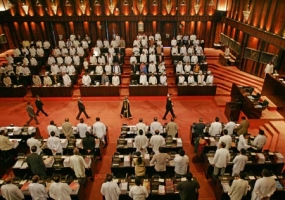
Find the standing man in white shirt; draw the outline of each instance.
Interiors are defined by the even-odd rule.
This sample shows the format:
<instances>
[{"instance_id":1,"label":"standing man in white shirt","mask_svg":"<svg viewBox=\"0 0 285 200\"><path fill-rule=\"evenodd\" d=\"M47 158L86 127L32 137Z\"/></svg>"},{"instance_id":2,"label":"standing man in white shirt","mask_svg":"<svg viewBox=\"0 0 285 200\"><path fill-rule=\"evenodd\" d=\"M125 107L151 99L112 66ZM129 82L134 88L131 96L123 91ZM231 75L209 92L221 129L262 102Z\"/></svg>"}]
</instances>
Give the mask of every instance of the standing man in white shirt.
<instances>
[{"instance_id":1,"label":"standing man in white shirt","mask_svg":"<svg viewBox=\"0 0 285 200\"><path fill-rule=\"evenodd\" d=\"M149 83L152 85L157 85L157 79L154 75L153 73L149 78Z\"/></svg>"},{"instance_id":2,"label":"standing man in white shirt","mask_svg":"<svg viewBox=\"0 0 285 200\"><path fill-rule=\"evenodd\" d=\"M9 200L24 200L25 198L21 190L17 186L12 183L12 179L13 178L9 177L5 179L5 183L7 183L1 187L1 194L4 199Z\"/></svg>"},{"instance_id":3,"label":"standing man in white shirt","mask_svg":"<svg viewBox=\"0 0 285 200\"><path fill-rule=\"evenodd\" d=\"M80 120L80 123L77 124L77 130L79 134L80 138L85 138L86 136L86 132L90 130L87 129L89 129L87 124L83 122L85 121L84 120L82 117Z\"/></svg>"},{"instance_id":4,"label":"standing man in white shirt","mask_svg":"<svg viewBox=\"0 0 285 200\"><path fill-rule=\"evenodd\" d=\"M165 85L167 85L167 76L166 78L164 71L160 77L160 84Z\"/></svg>"},{"instance_id":5,"label":"standing man in white shirt","mask_svg":"<svg viewBox=\"0 0 285 200\"><path fill-rule=\"evenodd\" d=\"M232 139L230 135L228 135L228 131L225 129L224 128L223 133L224 135L220 137L218 144L218 149L219 147L221 142L224 142L226 144L226 148L229 149L231 148L231 145Z\"/></svg>"},{"instance_id":6,"label":"standing man in white shirt","mask_svg":"<svg viewBox=\"0 0 285 200\"><path fill-rule=\"evenodd\" d=\"M129 196L134 200L146 200L146 199L149 195L147 190L146 187L142 186L142 182L140 178L137 177L135 180L135 186L132 187L129 192Z\"/></svg>"},{"instance_id":7,"label":"standing man in white shirt","mask_svg":"<svg viewBox=\"0 0 285 200\"><path fill-rule=\"evenodd\" d=\"M221 134L222 130L222 125L219 121L219 119L217 116L215 119L215 122L211 123L211 125L209 129L209 134L214 137L217 135Z\"/></svg>"},{"instance_id":8,"label":"standing man in white shirt","mask_svg":"<svg viewBox=\"0 0 285 200\"><path fill-rule=\"evenodd\" d=\"M261 153L263 148L266 143L267 138L266 137L264 134L264 130L260 129L259 132L259 133L255 138L253 142L253 146L254 146L257 148L256 152Z\"/></svg>"},{"instance_id":9,"label":"standing man in white shirt","mask_svg":"<svg viewBox=\"0 0 285 200\"><path fill-rule=\"evenodd\" d=\"M55 132L55 136L58 137L60 136L60 133L58 129L53 120L51 122L50 120L50 125L47 126L47 131L49 135L50 135L53 130Z\"/></svg>"},{"instance_id":10,"label":"standing man in white shirt","mask_svg":"<svg viewBox=\"0 0 285 200\"><path fill-rule=\"evenodd\" d=\"M176 175L179 175L184 176L188 171L189 162L189 158L186 154L185 156L185 151L182 149L179 150L179 155L174 158L174 166L175 166L174 170Z\"/></svg>"},{"instance_id":11,"label":"standing man in white shirt","mask_svg":"<svg viewBox=\"0 0 285 200\"><path fill-rule=\"evenodd\" d=\"M148 128L146 124L144 123L143 122L143 118L140 118L139 121L140 122L136 124L137 132L138 135L139 131L139 130L143 130L143 132L144 136Z\"/></svg>"},{"instance_id":12,"label":"standing man in white shirt","mask_svg":"<svg viewBox=\"0 0 285 200\"><path fill-rule=\"evenodd\" d=\"M82 156L80 154L79 156L79 151L76 147L73 151L73 155L70 158L70 165L71 169L73 169L75 174L77 178L84 178L85 176L85 162Z\"/></svg>"},{"instance_id":13,"label":"standing man in white shirt","mask_svg":"<svg viewBox=\"0 0 285 200\"><path fill-rule=\"evenodd\" d=\"M250 134L246 133L243 134L242 133L239 137L239 140L237 148L239 152L242 148L246 150L252 146L248 145L248 141Z\"/></svg>"},{"instance_id":14,"label":"standing man in white shirt","mask_svg":"<svg viewBox=\"0 0 285 200\"><path fill-rule=\"evenodd\" d=\"M230 155L229 150L225 148L226 146L226 144L222 142L220 145L220 147L216 152L214 156L213 164L214 166L214 175L217 176L218 176L220 170L220 174L223 175L225 172L226 167L230 160Z\"/></svg>"},{"instance_id":15,"label":"standing man in white shirt","mask_svg":"<svg viewBox=\"0 0 285 200\"><path fill-rule=\"evenodd\" d=\"M142 156L143 155L147 153L148 139L143 133L144 133L143 130L140 129L139 131L139 135L136 136L134 142L134 144L136 148L136 153L137 151L141 152Z\"/></svg>"},{"instance_id":16,"label":"standing man in white shirt","mask_svg":"<svg viewBox=\"0 0 285 200\"><path fill-rule=\"evenodd\" d=\"M158 153L159 153L159 147L163 146L165 143L165 139L160 135L159 130L155 130L155 134L151 137L150 142L151 147L152 145L152 149L155 154Z\"/></svg>"},{"instance_id":17,"label":"standing man in white shirt","mask_svg":"<svg viewBox=\"0 0 285 200\"><path fill-rule=\"evenodd\" d=\"M113 178L111 174L107 174L106 178L106 182L102 184L101 189L101 193L105 198L105 200L119 200L119 196L121 193L121 191L117 183L112 181Z\"/></svg>"},{"instance_id":18,"label":"standing man in white shirt","mask_svg":"<svg viewBox=\"0 0 285 200\"><path fill-rule=\"evenodd\" d=\"M56 155L56 153L61 153L63 152L60 140L58 137L55 137L55 133L53 131L50 134L50 136L47 140L47 144L48 148L52 151L53 155Z\"/></svg>"},{"instance_id":19,"label":"standing man in white shirt","mask_svg":"<svg viewBox=\"0 0 285 200\"><path fill-rule=\"evenodd\" d=\"M63 85L68 87L71 86L71 82L72 83L70 78L68 74L64 73L62 73Z\"/></svg>"},{"instance_id":20,"label":"standing man in white shirt","mask_svg":"<svg viewBox=\"0 0 285 200\"><path fill-rule=\"evenodd\" d=\"M91 79L88 73L86 71L82 77L82 84L85 86L90 86L91 82Z\"/></svg>"},{"instance_id":21,"label":"standing man in white shirt","mask_svg":"<svg viewBox=\"0 0 285 200\"><path fill-rule=\"evenodd\" d=\"M240 174L241 171L243 171L246 164L248 160L248 157L244 154L246 154L246 150L245 149L241 149L239 154L235 157L233 161L232 176L234 176Z\"/></svg>"},{"instance_id":22,"label":"standing man in white shirt","mask_svg":"<svg viewBox=\"0 0 285 200\"><path fill-rule=\"evenodd\" d=\"M252 192L252 200L269 200L271 196L272 196L276 189L276 182L274 178L275 177L272 177L270 173L267 169L263 169L262 172L262 178L258 179L255 183L254 188Z\"/></svg>"},{"instance_id":23,"label":"standing man in white shirt","mask_svg":"<svg viewBox=\"0 0 285 200\"><path fill-rule=\"evenodd\" d=\"M98 117L96 117L96 121L93 125L93 134L96 136L105 144L104 147L106 146L105 135L106 137L106 127L101 121L100 123L100 118Z\"/></svg>"},{"instance_id":24,"label":"standing man in white shirt","mask_svg":"<svg viewBox=\"0 0 285 200\"><path fill-rule=\"evenodd\" d=\"M158 122L158 118L156 117L154 117L154 121L150 124L150 131L152 135L154 135L156 130L160 131L158 132L161 133L162 133L163 129L162 131L162 126L160 122Z\"/></svg>"},{"instance_id":25,"label":"standing man in white shirt","mask_svg":"<svg viewBox=\"0 0 285 200\"><path fill-rule=\"evenodd\" d=\"M232 135L235 128L236 124L231 117L230 120L225 126L224 129L226 129L228 131L228 135Z\"/></svg>"},{"instance_id":26,"label":"standing man in white shirt","mask_svg":"<svg viewBox=\"0 0 285 200\"><path fill-rule=\"evenodd\" d=\"M45 200L47 200L48 196L47 191L44 185L40 183L38 183L40 179L41 178L37 175L34 175L32 178L32 183L29 184L28 189L28 190L31 195L32 199Z\"/></svg>"},{"instance_id":27,"label":"standing man in white shirt","mask_svg":"<svg viewBox=\"0 0 285 200\"><path fill-rule=\"evenodd\" d=\"M271 63L273 62L269 62L266 66L264 70L265 74L265 78L267 73L272 74L273 74L274 68L273 64Z\"/></svg>"},{"instance_id":28,"label":"standing man in white shirt","mask_svg":"<svg viewBox=\"0 0 285 200\"><path fill-rule=\"evenodd\" d=\"M41 142L37 139L35 139L36 133L34 132L31 133L31 139L30 137L27 141L27 146L29 146L30 150L31 154L32 153L31 148L32 146L36 146L37 148L36 152L37 154L41 154L42 151L41 146Z\"/></svg>"},{"instance_id":29,"label":"standing man in white shirt","mask_svg":"<svg viewBox=\"0 0 285 200\"><path fill-rule=\"evenodd\" d=\"M139 84L144 85L148 84L147 83L147 77L145 73L143 71L140 76L139 83Z\"/></svg>"},{"instance_id":30,"label":"standing man in white shirt","mask_svg":"<svg viewBox=\"0 0 285 200\"><path fill-rule=\"evenodd\" d=\"M61 200L71 200L70 193L71 195L72 190L67 183L63 183L60 181L60 177L61 176L57 175L53 177L53 183L51 183L49 191L49 195L52 199Z\"/></svg>"}]
</instances>

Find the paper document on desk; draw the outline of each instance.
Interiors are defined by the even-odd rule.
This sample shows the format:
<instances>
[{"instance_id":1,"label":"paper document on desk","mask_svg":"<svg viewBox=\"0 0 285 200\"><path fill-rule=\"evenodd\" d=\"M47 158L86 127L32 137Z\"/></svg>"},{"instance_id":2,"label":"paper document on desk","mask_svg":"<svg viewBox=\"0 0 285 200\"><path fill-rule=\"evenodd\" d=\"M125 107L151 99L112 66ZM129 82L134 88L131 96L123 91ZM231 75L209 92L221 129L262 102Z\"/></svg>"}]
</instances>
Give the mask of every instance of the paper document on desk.
<instances>
[{"instance_id":1,"label":"paper document on desk","mask_svg":"<svg viewBox=\"0 0 285 200\"><path fill-rule=\"evenodd\" d=\"M208 160L211 165L215 164L214 163L214 157L208 157Z\"/></svg>"},{"instance_id":2,"label":"paper document on desk","mask_svg":"<svg viewBox=\"0 0 285 200\"><path fill-rule=\"evenodd\" d=\"M224 193L227 193L230 189L230 187L229 182L221 182L221 184L223 188Z\"/></svg>"},{"instance_id":3,"label":"paper document on desk","mask_svg":"<svg viewBox=\"0 0 285 200\"><path fill-rule=\"evenodd\" d=\"M26 169L28 166L27 162L24 162L20 168L21 169Z\"/></svg>"},{"instance_id":4,"label":"paper document on desk","mask_svg":"<svg viewBox=\"0 0 285 200\"><path fill-rule=\"evenodd\" d=\"M82 143L82 139L76 139L76 147L82 149L83 147Z\"/></svg>"},{"instance_id":5,"label":"paper document on desk","mask_svg":"<svg viewBox=\"0 0 285 200\"><path fill-rule=\"evenodd\" d=\"M61 144L62 148L66 148L68 144L68 140L66 139L60 139Z\"/></svg>"},{"instance_id":6,"label":"paper document on desk","mask_svg":"<svg viewBox=\"0 0 285 200\"><path fill-rule=\"evenodd\" d=\"M63 163L64 167L70 167L70 157L69 156L65 158Z\"/></svg>"},{"instance_id":7,"label":"paper document on desk","mask_svg":"<svg viewBox=\"0 0 285 200\"><path fill-rule=\"evenodd\" d=\"M24 161L25 160L18 160L13 167L14 168L20 168L22 165Z\"/></svg>"},{"instance_id":8,"label":"paper document on desk","mask_svg":"<svg viewBox=\"0 0 285 200\"><path fill-rule=\"evenodd\" d=\"M250 100L254 100L254 97L252 96L247 96Z\"/></svg>"},{"instance_id":9,"label":"paper document on desk","mask_svg":"<svg viewBox=\"0 0 285 200\"><path fill-rule=\"evenodd\" d=\"M165 186L163 185L159 185L158 192L158 194L165 194Z\"/></svg>"}]
</instances>

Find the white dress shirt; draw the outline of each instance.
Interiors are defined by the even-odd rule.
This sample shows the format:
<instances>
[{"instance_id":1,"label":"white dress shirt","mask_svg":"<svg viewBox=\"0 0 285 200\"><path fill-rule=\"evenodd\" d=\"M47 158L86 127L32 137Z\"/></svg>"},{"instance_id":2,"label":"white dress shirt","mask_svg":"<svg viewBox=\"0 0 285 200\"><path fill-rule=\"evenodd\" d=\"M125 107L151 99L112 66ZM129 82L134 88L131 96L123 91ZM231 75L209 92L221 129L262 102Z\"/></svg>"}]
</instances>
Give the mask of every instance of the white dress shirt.
<instances>
[{"instance_id":1,"label":"white dress shirt","mask_svg":"<svg viewBox=\"0 0 285 200\"><path fill-rule=\"evenodd\" d=\"M28 190L31 195L32 199L35 200L46 200L48 197L47 191L44 185L39 183L30 183L28 187Z\"/></svg>"},{"instance_id":2,"label":"white dress shirt","mask_svg":"<svg viewBox=\"0 0 285 200\"><path fill-rule=\"evenodd\" d=\"M214 78L214 76L212 75L208 75L206 80L206 84L213 84Z\"/></svg>"},{"instance_id":3,"label":"white dress shirt","mask_svg":"<svg viewBox=\"0 0 285 200\"><path fill-rule=\"evenodd\" d=\"M221 134L222 130L222 124L219 122L214 122L212 123L211 124L211 125L209 129L209 133L211 136L215 136Z\"/></svg>"},{"instance_id":4,"label":"white dress shirt","mask_svg":"<svg viewBox=\"0 0 285 200\"><path fill-rule=\"evenodd\" d=\"M7 184L2 186L1 189L1 194L3 198L4 196L4 199L9 200L20 200L25 199L23 194L19 188L15 185L11 183L9 183Z\"/></svg>"},{"instance_id":5,"label":"white dress shirt","mask_svg":"<svg viewBox=\"0 0 285 200\"><path fill-rule=\"evenodd\" d=\"M83 75L82 77L82 81L83 85L88 86L91 84L91 79L89 75Z\"/></svg>"},{"instance_id":6,"label":"white dress shirt","mask_svg":"<svg viewBox=\"0 0 285 200\"><path fill-rule=\"evenodd\" d=\"M154 76L150 76L149 79L149 83L153 85L157 85L157 78Z\"/></svg>"},{"instance_id":7,"label":"white dress shirt","mask_svg":"<svg viewBox=\"0 0 285 200\"><path fill-rule=\"evenodd\" d=\"M135 137L134 144L136 148L136 151L140 151L143 154L147 153L148 139L145 135L138 135Z\"/></svg>"},{"instance_id":8,"label":"white dress shirt","mask_svg":"<svg viewBox=\"0 0 285 200\"><path fill-rule=\"evenodd\" d=\"M221 168L225 168L227 165L227 164L230 160L230 154L228 149L224 148L221 148L215 151L217 152L215 153L213 162L215 167Z\"/></svg>"},{"instance_id":9,"label":"white dress shirt","mask_svg":"<svg viewBox=\"0 0 285 200\"><path fill-rule=\"evenodd\" d=\"M47 130L50 137L50 134L53 130L55 132L55 136L59 137L60 133L58 129L55 125L48 125L47 128Z\"/></svg>"},{"instance_id":10,"label":"white dress shirt","mask_svg":"<svg viewBox=\"0 0 285 200\"><path fill-rule=\"evenodd\" d=\"M145 200L149 195L147 190L146 187L139 185L141 186L134 185L136 186L134 186L130 189L129 196L134 200Z\"/></svg>"},{"instance_id":11,"label":"white dress shirt","mask_svg":"<svg viewBox=\"0 0 285 200\"><path fill-rule=\"evenodd\" d=\"M52 136L48 138L47 141L47 145L49 149L53 151L53 150L56 151L52 153L55 155L57 153L61 153L63 152L62 149L61 143L59 138L54 136Z\"/></svg>"},{"instance_id":12,"label":"white dress shirt","mask_svg":"<svg viewBox=\"0 0 285 200\"><path fill-rule=\"evenodd\" d=\"M231 147L231 145L232 139L230 135L225 135L221 137L220 137L217 147L219 148L221 143L223 142L227 145L226 146L225 148L230 149Z\"/></svg>"},{"instance_id":13,"label":"white dress shirt","mask_svg":"<svg viewBox=\"0 0 285 200\"><path fill-rule=\"evenodd\" d=\"M29 146L30 150L31 154L32 153L31 148L32 146L36 146L37 148L36 153L40 154L42 151L41 146L41 142L33 137L32 137L28 139L27 142L27 146Z\"/></svg>"},{"instance_id":14,"label":"white dress shirt","mask_svg":"<svg viewBox=\"0 0 285 200\"><path fill-rule=\"evenodd\" d=\"M70 158L70 166L74 171L77 178L81 178L85 177L85 162L82 156L78 155L72 155Z\"/></svg>"},{"instance_id":15,"label":"white dress shirt","mask_svg":"<svg viewBox=\"0 0 285 200\"><path fill-rule=\"evenodd\" d=\"M182 175L185 175L188 170L189 158L187 155L181 156L179 155L175 157L174 160L174 164L175 168L174 169L175 173Z\"/></svg>"},{"instance_id":16,"label":"white dress shirt","mask_svg":"<svg viewBox=\"0 0 285 200\"><path fill-rule=\"evenodd\" d=\"M57 200L71 200L70 193L71 195L72 190L67 183L60 183L62 182L57 183L53 182L53 184L52 182L50 186L49 193L50 197Z\"/></svg>"},{"instance_id":17,"label":"white dress shirt","mask_svg":"<svg viewBox=\"0 0 285 200\"><path fill-rule=\"evenodd\" d=\"M245 155L240 154L238 155L234 158L233 163L232 176L236 175L234 174L238 174L242 171L243 171L246 164L248 160L247 156Z\"/></svg>"},{"instance_id":18,"label":"white dress shirt","mask_svg":"<svg viewBox=\"0 0 285 200\"><path fill-rule=\"evenodd\" d=\"M147 81L147 77L144 73L144 75L140 75L140 78L139 83L143 85L146 85Z\"/></svg>"},{"instance_id":19,"label":"white dress shirt","mask_svg":"<svg viewBox=\"0 0 285 200\"><path fill-rule=\"evenodd\" d=\"M97 137L103 141L105 141L104 137L106 134L106 127L102 122L98 121L94 123L93 126L93 134L97 136Z\"/></svg>"},{"instance_id":20,"label":"white dress shirt","mask_svg":"<svg viewBox=\"0 0 285 200\"><path fill-rule=\"evenodd\" d=\"M106 182L102 184L101 189L101 193L105 198L105 200L118 200L119 198L120 193L121 195L121 191L117 183L116 183L112 181L108 182Z\"/></svg>"},{"instance_id":21,"label":"white dress shirt","mask_svg":"<svg viewBox=\"0 0 285 200\"><path fill-rule=\"evenodd\" d=\"M163 76L160 76L160 84L165 85L167 85L167 78L164 74Z\"/></svg>"},{"instance_id":22,"label":"white dress shirt","mask_svg":"<svg viewBox=\"0 0 285 200\"><path fill-rule=\"evenodd\" d=\"M253 142L253 145L257 147L258 149L262 149L265 144L266 144L266 140L267 140L266 136L258 134L260 135L256 136Z\"/></svg>"},{"instance_id":23,"label":"white dress shirt","mask_svg":"<svg viewBox=\"0 0 285 200\"><path fill-rule=\"evenodd\" d=\"M252 192L252 200L261 200L265 197L268 196L270 198L275 191L276 189L276 182L274 178L272 177L265 177L258 179L255 183L254 188Z\"/></svg>"},{"instance_id":24,"label":"white dress shirt","mask_svg":"<svg viewBox=\"0 0 285 200\"><path fill-rule=\"evenodd\" d=\"M69 86L71 84L71 80L68 74L66 74L62 76L63 80L64 87L65 86Z\"/></svg>"},{"instance_id":25,"label":"white dress shirt","mask_svg":"<svg viewBox=\"0 0 285 200\"><path fill-rule=\"evenodd\" d=\"M115 87L116 86L120 85L120 81L119 76L113 76L112 79L112 83Z\"/></svg>"},{"instance_id":26,"label":"white dress shirt","mask_svg":"<svg viewBox=\"0 0 285 200\"><path fill-rule=\"evenodd\" d=\"M247 143L247 141L244 137L242 133L239 137L239 140L237 148L239 152L242 148L246 150L250 147Z\"/></svg>"},{"instance_id":27,"label":"white dress shirt","mask_svg":"<svg viewBox=\"0 0 285 200\"><path fill-rule=\"evenodd\" d=\"M159 147L164 145L165 143L165 139L160 135L153 135L150 140L150 144L152 147L153 152L157 154L158 152L159 154Z\"/></svg>"},{"instance_id":28,"label":"white dress shirt","mask_svg":"<svg viewBox=\"0 0 285 200\"><path fill-rule=\"evenodd\" d=\"M148 128L148 127L145 123L141 122L140 122L136 124L137 132L138 135L139 131L139 130L143 130L143 132L144 136L146 132Z\"/></svg>"},{"instance_id":29,"label":"white dress shirt","mask_svg":"<svg viewBox=\"0 0 285 200\"><path fill-rule=\"evenodd\" d=\"M78 123L77 128L77 130L79 133L80 138L85 138L86 136L86 132L90 130L89 129L87 125L88 124L82 123Z\"/></svg>"},{"instance_id":30,"label":"white dress shirt","mask_svg":"<svg viewBox=\"0 0 285 200\"><path fill-rule=\"evenodd\" d=\"M236 126L235 122L231 121L229 122L225 125L224 129L228 130L228 135L232 135L235 127Z\"/></svg>"},{"instance_id":31,"label":"white dress shirt","mask_svg":"<svg viewBox=\"0 0 285 200\"><path fill-rule=\"evenodd\" d=\"M185 80L185 77L182 75L178 77L178 84L183 84Z\"/></svg>"},{"instance_id":32,"label":"white dress shirt","mask_svg":"<svg viewBox=\"0 0 285 200\"><path fill-rule=\"evenodd\" d=\"M159 133L162 133L163 132L162 128L163 128L160 122L157 121L153 121L150 125L150 132L154 135L156 130L159 130Z\"/></svg>"}]
</instances>

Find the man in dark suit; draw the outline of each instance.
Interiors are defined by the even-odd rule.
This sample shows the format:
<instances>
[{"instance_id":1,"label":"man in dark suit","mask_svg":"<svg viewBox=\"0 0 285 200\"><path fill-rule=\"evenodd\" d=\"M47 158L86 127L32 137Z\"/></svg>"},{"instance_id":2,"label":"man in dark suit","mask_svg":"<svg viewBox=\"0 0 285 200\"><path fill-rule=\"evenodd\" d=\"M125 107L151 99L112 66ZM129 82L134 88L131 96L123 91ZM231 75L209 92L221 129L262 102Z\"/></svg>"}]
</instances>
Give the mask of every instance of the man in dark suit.
<instances>
[{"instance_id":1,"label":"man in dark suit","mask_svg":"<svg viewBox=\"0 0 285 200\"><path fill-rule=\"evenodd\" d=\"M202 135L204 134L204 130L206 126L203 122L203 118L200 118L199 121L199 123L194 124L194 133L193 138L197 138L197 137Z\"/></svg>"},{"instance_id":2,"label":"man in dark suit","mask_svg":"<svg viewBox=\"0 0 285 200\"><path fill-rule=\"evenodd\" d=\"M80 97L78 99L78 106L79 112L76 118L78 121L79 119L79 118L82 112L83 112L86 117L86 118L90 118L90 115L89 117L85 110L85 106L82 101Z\"/></svg>"},{"instance_id":3,"label":"man in dark suit","mask_svg":"<svg viewBox=\"0 0 285 200\"><path fill-rule=\"evenodd\" d=\"M46 116L48 116L48 115L43 109L43 105L44 105L39 96L37 94L36 97L35 103L37 110L36 115L38 116L40 115L38 115L40 111Z\"/></svg>"},{"instance_id":4,"label":"man in dark suit","mask_svg":"<svg viewBox=\"0 0 285 200\"><path fill-rule=\"evenodd\" d=\"M83 139L82 143L84 151L84 154L91 155L95 155L95 138L89 133L91 132L86 132L86 137L84 138Z\"/></svg>"},{"instance_id":5,"label":"man in dark suit","mask_svg":"<svg viewBox=\"0 0 285 200\"><path fill-rule=\"evenodd\" d=\"M132 73L136 74L136 72L139 72L139 66L135 64L135 63L134 61L131 65L131 69Z\"/></svg>"},{"instance_id":6,"label":"man in dark suit","mask_svg":"<svg viewBox=\"0 0 285 200\"><path fill-rule=\"evenodd\" d=\"M45 165L43 161L42 156L38 155L37 151L37 147L32 145L31 150L32 153L27 156L27 163L31 171L34 175L39 175L41 178L46 177L45 169L46 171Z\"/></svg>"},{"instance_id":7,"label":"man in dark suit","mask_svg":"<svg viewBox=\"0 0 285 200\"><path fill-rule=\"evenodd\" d=\"M173 95L169 94L167 95L166 110L166 111L164 115L163 120L166 120L166 117L169 112L170 112L173 118L176 118L176 116L173 111L173 104L171 98L171 96Z\"/></svg>"}]
</instances>

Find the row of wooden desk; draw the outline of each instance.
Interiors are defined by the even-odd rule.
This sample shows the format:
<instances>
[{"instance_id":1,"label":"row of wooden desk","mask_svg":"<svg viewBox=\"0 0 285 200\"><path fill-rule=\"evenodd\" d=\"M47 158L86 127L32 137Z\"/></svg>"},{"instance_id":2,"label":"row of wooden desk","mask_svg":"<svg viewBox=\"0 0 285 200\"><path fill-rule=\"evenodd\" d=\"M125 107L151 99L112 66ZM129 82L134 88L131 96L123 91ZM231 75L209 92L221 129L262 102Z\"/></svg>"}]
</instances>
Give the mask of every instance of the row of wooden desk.
<instances>
[{"instance_id":1,"label":"row of wooden desk","mask_svg":"<svg viewBox=\"0 0 285 200\"><path fill-rule=\"evenodd\" d=\"M61 182L69 184L70 186L72 185L77 187L73 190L72 191L70 195L72 200L85 200L86 198L84 183L87 180L81 179L66 179L62 178ZM25 200L32 200L32 198L28 190L28 186L30 182L31 184L31 180L24 179L14 178L12 182L15 185L20 189L23 194L25 198ZM49 177L49 178L42 180L39 181L39 183L43 184L46 188L48 192L50 185L52 181L52 177ZM5 180L0 180L1 183L0 186L1 187L5 184L4 181ZM4 199L0 192L0 200L4 200ZM52 200L52 198L47 198L48 200Z\"/></svg>"},{"instance_id":2,"label":"row of wooden desk","mask_svg":"<svg viewBox=\"0 0 285 200\"><path fill-rule=\"evenodd\" d=\"M42 86L43 87L30 87L33 96L38 95L42 97L71 97L73 94L73 86L68 87L64 86L50 86L46 87ZM165 96L168 92L168 86L158 85L143 86L141 85L129 85L129 92L130 96ZM120 86L96 86L81 86L80 88L81 96L119 96L120 90ZM216 95L216 85L210 86L188 86L190 85L185 86L181 85L182 86L178 86L178 96L195 96L199 95L203 96ZM24 87L0 87L0 97L24 97L27 93L27 89Z\"/></svg>"}]
</instances>

